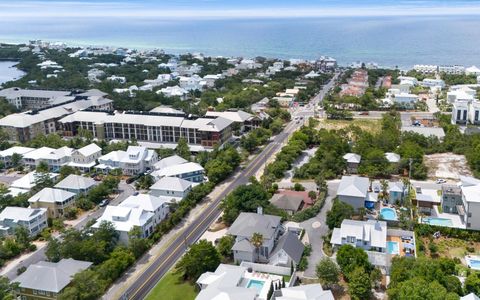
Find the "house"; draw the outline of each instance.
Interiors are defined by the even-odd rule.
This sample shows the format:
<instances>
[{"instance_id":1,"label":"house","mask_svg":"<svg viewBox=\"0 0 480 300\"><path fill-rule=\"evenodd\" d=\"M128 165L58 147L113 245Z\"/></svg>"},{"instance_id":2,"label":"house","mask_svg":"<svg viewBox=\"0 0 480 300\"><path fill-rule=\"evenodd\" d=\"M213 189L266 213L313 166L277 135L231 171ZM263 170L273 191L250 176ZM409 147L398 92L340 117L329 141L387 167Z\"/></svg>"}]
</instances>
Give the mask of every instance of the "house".
<instances>
[{"instance_id":1,"label":"house","mask_svg":"<svg viewBox=\"0 0 480 300\"><path fill-rule=\"evenodd\" d=\"M464 213L463 209L463 205L462 190L460 186L454 185L442 185L442 195L441 199L442 211L448 213L458 214L462 211Z\"/></svg>"},{"instance_id":2,"label":"house","mask_svg":"<svg viewBox=\"0 0 480 300\"><path fill-rule=\"evenodd\" d=\"M343 158L346 162L347 168L347 173L352 174L356 174L358 170L358 167L361 161L361 156L357 154L353 153L348 153L344 155Z\"/></svg>"},{"instance_id":3,"label":"house","mask_svg":"<svg viewBox=\"0 0 480 300\"><path fill-rule=\"evenodd\" d=\"M8 168L12 166L12 156L15 154L20 155L20 159L21 158L26 154L36 149L33 148L17 146L15 146L8 149L1 151L0 152L0 162L3 162L5 168ZM22 163L21 160L17 163Z\"/></svg>"},{"instance_id":4,"label":"house","mask_svg":"<svg viewBox=\"0 0 480 300\"><path fill-rule=\"evenodd\" d=\"M73 150L71 154L71 161L68 166L74 167L78 169L83 172L88 172L96 165L96 161L101 155L102 150L96 143L92 143L88 145L77 150Z\"/></svg>"},{"instance_id":5,"label":"house","mask_svg":"<svg viewBox=\"0 0 480 300\"><path fill-rule=\"evenodd\" d=\"M100 218L98 218L96 222L91 228L99 228L103 221L111 222L116 230L119 234L119 243L128 244L129 238L129 232L135 227L141 228L140 229L142 239L148 237L154 232L154 226L155 214L150 211L144 210L141 206L137 207L121 206L112 206L108 205Z\"/></svg>"},{"instance_id":6,"label":"house","mask_svg":"<svg viewBox=\"0 0 480 300\"><path fill-rule=\"evenodd\" d=\"M89 268L92 264L91 262L81 261L68 258L70 259L63 259L56 263L43 261L31 265L21 274L11 282L18 283L18 287L14 291L15 299L57 299L58 295L67 287L70 285L73 279L74 275Z\"/></svg>"},{"instance_id":7,"label":"house","mask_svg":"<svg viewBox=\"0 0 480 300\"><path fill-rule=\"evenodd\" d=\"M401 158L399 154L394 153L390 152L386 152L388 153L385 153L385 157L388 161L389 163L393 164L397 164L399 163Z\"/></svg>"},{"instance_id":8,"label":"house","mask_svg":"<svg viewBox=\"0 0 480 300\"><path fill-rule=\"evenodd\" d=\"M207 84L205 80L204 80L198 75L194 75L190 77L180 76L179 79L179 84L180 88L181 88L188 91L192 91L199 90L199 91L203 90L203 87Z\"/></svg>"},{"instance_id":9,"label":"house","mask_svg":"<svg viewBox=\"0 0 480 300\"><path fill-rule=\"evenodd\" d=\"M77 196L88 193L92 188L96 186L96 181L91 178L73 174L71 174L56 184L53 188L64 190L76 194Z\"/></svg>"},{"instance_id":10,"label":"house","mask_svg":"<svg viewBox=\"0 0 480 300\"><path fill-rule=\"evenodd\" d=\"M290 215L292 215L298 211L301 210L304 204L304 200L303 196L299 195L284 194L276 193L278 194L274 194L272 198L270 199L270 203L277 208L286 212Z\"/></svg>"},{"instance_id":11,"label":"house","mask_svg":"<svg viewBox=\"0 0 480 300\"><path fill-rule=\"evenodd\" d=\"M157 181L164 177L177 177L191 182L198 183L204 182L205 178L205 170L200 164L192 162L188 162L182 164L169 166L153 172L151 174Z\"/></svg>"},{"instance_id":12,"label":"house","mask_svg":"<svg viewBox=\"0 0 480 300\"><path fill-rule=\"evenodd\" d=\"M453 104L452 110L452 114L451 118L452 124L460 124L464 125L467 124L469 106L469 102L467 101L455 101Z\"/></svg>"},{"instance_id":13,"label":"house","mask_svg":"<svg viewBox=\"0 0 480 300\"><path fill-rule=\"evenodd\" d=\"M52 188L44 188L33 196L28 199L31 208L47 208L47 213L49 218L57 218L63 215L65 210L73 205L75 201L75 194L64 190Z\"/></svg>"},{"instance_id":14,"label":"house","mask_svg":"<svg viewBox=\"0 0 480 300\"><path fill-rule=\"evenodd\" d=\"M142 209L145 211L153 213L153 225L157 225L164 220L169 212L169 205L170 199L166 197L160 197L154 196L150 194L139 194L130 196L122 202L119 206L123 207L138 208Z\"/></svg>"},{"instance_id":15,"label":"house","mask_svg":"<svg viewBox=\"0 0 480 300\"><path fill-rule=\"evenodd\" d=\"M178 86L171 86L163 88L156 92L158 94L162 94L166 97L170 97L168 98L174 97L178 97L182 100L186 100L188 97L189 91L188 91L185 89Z\"/></svg>"},{"instance_id":16,"label":"house","mask_svg":"<svg viewBox=\"0 0 480 300\"><path fill-rule=\"evenodd\" d=\"M36 186L36 181L44 174L34 171L32 171L20 178L12 182L9 187L9 194L13 196L20 195L18 194L26 193L30 192L31 189ZM55 180L59 175L60 174L52 173L48 173L48 176L53 180Z\"/></svg>"},{"instance_id":17,"label":"house","mask_svg":"<svg viewBox=\"0 0 480 300\"><path fill-rule=\"evenodd\" d=\"M418 65L414 65L414 70L420 73L427 74L436 73L438 70L438 66L436 65L426 65L416 64Z\"/></svg>"},{"instance_id":18,"label":"house","mask_svg":"<svg viewBox=\"0 0 480 300\"><path fill-rule=\"evenodd\" d=\"M465 69L465 75L469 76L471 75L476 76L480 75L480 68L477 67L473 65L474 66L469 67Z\"/></svg>"},{"instance_id":19,"label":"house","mask_svg":"<svg viewBox=\"0 0 480 300\"><path fill-rule=\"evenodd\" d=\"M469 293L471 294L468 294L462 297L460 297L460 300L480 300L480 297L479 297L473 293Z\"/></svg>"},{"instance_id":20,"label":"house","mask_svg":"<svg viewBox=\"0 0 480 300\"><path fill-rule=\"evenodd\" d=\"M15 229L20 226L25 227L28 231L30 236L33 237L41 233L42 230L47 227L47 210L43 208L37 209L28 208L20 207L5 207L3 211L0 214L0 236L11 235L15 234Z\"/></svg>"},{"instance_id":21,"label":"house","mask_svg":"<svg viewBox=\"0 0 480 300\"><path fill-rule=\"evenodd\" d=\"M445 86L445 82L443 80L439 79L424 78L422 82L422 85L426 87L440 87L442 90Z\"/></svg>"},{"instance_id":22,"label":"house","mask_svg":"<svg viewBox=\"0 0 480 300\"><path fill-rule=\"evenodd\" d=\"M169 167L186 163L189 161L177 155L173 155L168 157L167 157L160 160L156 163L154 165L154 169L156 170L160 170Z\"/></svg>"},{"instance_id":23,"label":"house","mask_svg":"<svg viewBox=\"0 0 480 300\"><path fill-rule=\"evenodd\" d=\"M458 213L461 217L467 229L480 230L480 219L477 217L480 216L480 200L478 196L480 193L480 181L473 178L465 177L461 177L461 187L463 203L463 209L458 209Z\"/></svg>"},{"instance_id":24,"label":"house","mask_svg":"<svg viewBox=\"0 0 480 300\"><path fill-rule=\"evenodd\" d=\"M235 237L235 243L232 249L234 256L234 260L237 262L246 261L250 262L261 261L268 261L270 255L274 249L277 240L283 230L281 226L281 218L278 216L258 214L259 213L252 213L242 212L237 218L227 232ZM250 240L255 232L262 235L263 239L263 244L259 249L255 249Z\"/></svg>"},{"instance_id":25,"label":"house","mask_svg":"<svg viewBox=\"0 0 480 300\"><path fill-rule=\"evenodd\" d=\"M95 168L104 172L116 169L122 169L123 174L131 176L143 173L148 169L152 170L154 165L157 161L158 157L154 150L150 150L145 147L135 146L129 146L126 151L113 151L105 155L98 158L99 164Z\"/></svg>"},{"instance_id":26,"label":"house","mask_svg":"<svg viewBox=\"0 0 480 300\"><path fill-rule=\"evenodd\" d=\"M281 290L275 291L273 296L274 296L272 300L335 300L334 295L333 297L332 291L328 290L324 290L320 284L307 284L303 285L291 287L281 288Z\"/></svg>"},{"instance_id":27,"label":"house","mask_svg":"<svg viewBox=\"0 0 480 300\"><path fill-rule=\"evenodd\" d=\"M407 93L397 93L399 94L394 94L392 98L393 102L403 107L413 107L418 100L419 99L418 95Z\"/></svg>"},{"instance_id":28,"label":"house","mask_svg":"<svg viewBox=\"0 0 480 300\"><path fill-rule=\"evenodd\" d=\"M441 202L439 198L435 197L434 198L431 194L427 194L419 193L417 190L416 196L413 202L416 202L419 213L422 213L427 215L431 215L434 210L434 207L440 204Z\"/></svg>"},{"instance_id":29,"label":"house","mask_svg":"<svg viewBox=\"0 0 480 300\"><path fill-rule=\"evenodd\" d=\"M184 179L175 177L163 177L150 187L150 194L157 197L161 196L170 198L171 199L180 200L186 197L193 187L193 183Z\"/></svg>"},{"instance_id":30,"label":"house","mask_svg":"<svg viewBox=\"0 0 480 300\"><path fill-rule=\"evenodd\" d=\"M299 263L304 251L304 247L303 243L299 240L299 236L295 233L288 230L284 235L279 238L278 242L269 259L269 264L276 266L282 266L289 267L293 265L295 266Z\"/></svg>"},{"instance_id":31,"label":"house","mask_svg":"<svg viewBox=\"0 0 480 300\"><path fill-rule=\"evenodd\" d=\"M50 171L54 172L58 172L63 166L68 165L71 160L73 149L65 146L58 149L55 149L47 147L42 147L27 153L23 157L24 164L32 169L39 167L40 163L45 162L48 166Z\"/></svg>"},{"instance_id":32,"label":"house","mask_svg":"<svg viewBox=\"0 0 480 300\"><path fill-rule=\"evenodd\" d=\"M248 288L244 285L245 279L245 275L249 270L245 267L233 265L220 264L214 272L205 272L198 278L196 282L200 289L200 291L195 300L209 300L218 299L241 300L257 300L257 294L255 289Z\"/></svg>"},{"instance_id":33,"label":"house","mask_svg":"<svg viewBox=\"0 0 480 300\"><path fill-rule=\"evenodd\" d=\"M370 183L369 178L365 177L353 176L343 176L337 190L337 196L339 200L350 205L355 209L357 209L365 207Z\"/></svg>"},{"instance_id":34,"label":"house","mask_svg":"<svg viewBox=\"0 0 480 300\"><path fill-rule=\"evenodd\" d=\"M334 228L332 233L331 242L334 248L338 248L343 245L349 244L355 247L361 248L367 251L386 252L387 244L387 222L375 220L359 221L346 219L342 221L340 228Z\"/></svg>"},{"instance_id":35,"label":"house","mask_svg":"<svg viewBox=\"0 0 480 300\"><path fill-rule=\"evenodd\" d=\"M388 184L387 189L388 197L387 202L391 204L402 203L403 200L406 196L408 192L404 185L401 181L389 181ZM379 181L374 181L371 186L373 191L373 193L378 193L383 192L382 183ZM372 192L368 193L372 195Z\"/></svg>"}]
</instances>

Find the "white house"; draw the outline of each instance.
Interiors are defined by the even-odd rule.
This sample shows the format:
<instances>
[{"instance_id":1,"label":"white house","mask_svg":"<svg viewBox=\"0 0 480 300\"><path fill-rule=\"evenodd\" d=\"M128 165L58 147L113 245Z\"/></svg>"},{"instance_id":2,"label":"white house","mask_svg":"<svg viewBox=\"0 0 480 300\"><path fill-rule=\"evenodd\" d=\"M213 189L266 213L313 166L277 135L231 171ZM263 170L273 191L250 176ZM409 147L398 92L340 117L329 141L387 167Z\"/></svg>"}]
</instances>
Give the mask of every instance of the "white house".
<instances>
[{"instance_id":1,"label":"white house","mask_svg":"<svg viewBox=\"0 0 480 300\"><path fill-rule=\"evenodd\" d=\"M438 69L439 72L442 73L450 74L461 75L465 73L465 67L460 65L440 65Z\"/></svg>"},{"instance_id":2,"label":"white house","mask_svg":"<svg viewBox=\"0 0 480 300\"><path fill-rule=\"evenodd\" d=\"M26 208L20 207L6 207L0 214L0 236L9 235L13 235L15 232L15 228L22 226L26 228L29 232L30 236L34 237L40 233L43 229L47 227L47 210L43 208L37 209Z\"/></svg>"},{"instance_id":3,"label":"white house","mask_svg":"<svg viewBox=\"0 0 480 300\"><path fill-rule=\"evenodd\" d=\"M184 89L188 91L200 90L201 91L206 84L206 81L202 79L199 75L194 75L190 77L180 76L179 79L179 86Z\"/></svg>"},{"instance_id":4,"label":"white house","mask_svg":"<svg viewBox=\"0 0 480 300\"><path fill-rule=\"evenodd\" d=\"M414 70L421 73L427 74L436 73L438 70L438 66L436 65L427 65L417 64L419 65L414 65Z\"/></svg>"},{"instance_id":5,"label":"white house","mask_svg":"<svg viewBox=\"0 0 480 300\"><path fill-rule=\"evenodd\" d=\"M361 156L357 154L353 153L348 153L343 156L343 158L347 165L347 173L353 174L357 173L359 164L360 164L361 160Z\"/></svg>"},{"instance_id":6,"label":"white house","mask_svg":"<svg viewBox=\"0 0 480 300\"><path fill-rule=\"evenodd\" d=\"M150 187L150 194L154 196L161 196L168 197L171 199L180 200L186 197L193 187L193 183L190 181L175 177L163 177Z\"/></svg>"},{"instance_id":7,"label":"white house","mask_svg":"<svg viewBox=\"0 0 480 300\"><path fill-rule=\"evenodd\" d=\"M419 97L417 95L408 93L401 93L393 95L392 99L396 104L407 107L412 107L417 102Z\"/></svg>"},{"instance_id":8,"label":"white house","mask_svg":"<svg viewBox=\"0 0 480 300\"><path fill-rule=\"evenodd\" d=\"M469 103L468 101L460 100L453 102L451 121L452 119L452 124L467 124L468 117Z\"/></svg>"},{"instance_id":9,"label":"white house","mask_svg":"<svg viewBox=\"0 0 480 300\"><path fill-rule=\"evenodd\" d=\"M369 187L370 179L366 177L352 176L343 176L337 190L337 196L339 200L346 203L350 205L355 209L363 208L367 199Z\"/></svg>"},{"instance_id":10,"label":"white house","mask_svg":"<svg viewBox=\"0 0 480 300\"><path fill-rule=\"evenodd\" d=\"M363 221L359 221L346 219L342 221L340 228L334 228L331 239L331 244L336 248L346 244L349 244L355 247L361 248L367 251L386 252L387 244L387 223L384 221L371 220Z\"/></svg>"},{"instance_id":11,"label":"white house","mask_svg":"<svg viewBox=\"0 0 480 300\"><path fill-rule=\"evenodd\" d=\"M188 162L189 161L177 155L173 155L168 157L167 157L160 160L156 163L155 162L154 168L157 170L163 169L164 168L173 166L183 164Z\"/></svg>"},{"instance_id":12,"label":"white house","mask_svg":"<svg viewBox=\"0 0 480 300\"><path fill-rule=\"evenodd\" d=\"M165 197L157 197L153 195L149 194L139 194L130 196L122 202L119 206L123 207L138 208L142 209L145 211L153 213L153 226L157 225L164 220L169 212L169 199Z\"/></svg>"},{"instance_id":13,"label":"white house","mask_svg":"<svg viewBox=\"0 0 480 300\"><path fill-rule=\"evenodd\" d=\"M205 178L204 174L205 172L204 168L200 164L192 162L188 162L182 164L169 166L159 170L152 172L152 176L158 180L164 177L177 177L191 182L198 183L204 182Z\"/></svg>"},{"instance_id":14,"label":"white house","mask_svg":"<svg viewBox=\"0 0 480 300\"><path fill-rule=\"evenodd\" d=\"M467 229L480 230L480 197L479 199L480 191L480 180L472 178L466 177L461 177L461 188L463 204L463 208L459 210L459 214L461 217Z\"/></svg>"},{"instance_id":15,"label":"white house","mask_svg":"<svg viewBox=\"0 0 480 300\"><path fill-rule=\"evenodd\" d=\"M276 245L276 241L282 233L281 220L280 216L264 215L256 213L250 213L242 212L237 218L227 232L235 237L235 243L232 249L234 256L234 261L239 262L246 261L250 262L261 261L268 261L269 258ZM260 233L263 237L263 244L259 249L255 249L250 241L254 233Z\"/></svg>"},{"instance_id":16,"label":"white house","mask_svg":"<svg viewBox=\"0 0 480 300\"><path fill-rule=\"evenodd\" d=\"M36 182L38 179L40 175L37 171L32 171L20 178L12 182L9 187L9 194L13 196L20 195L18 194L26 193L30 192L31 189L36 186ZM49 177L53 180L59 176L59 174L53 173L49 173Z\"/></svg>"},{"instance_id":17,"label":"white house","mask_svg":"<svg viewBox=\"0 0 480 300\"><path fill-rule=\"evenodd\" d=\"M147 211L140 207L116 206L112 206L108 205L103 214L91 228L98 228L103 221L111 222L119 234L119 241L124 244L128 244L129 238L128 233L135 227L139 227L141 232L141 238L147 238L154 232L154 221L155 215L153 212Z\"/></svg>"},{"instance_id":18,"label":"white house","mask_svg":"<svg viewBox=\"0 0 480 300\"><path fill-rule=\"evenodd\" d=\"M126 78L122 76L120 76L112 75L112 76L105 78L109 81L117 82L123 84L127 83L126 82Z\"/></svg>"},{"instance_id":19,"label":"white house","mask_svg":"<svg viewBox=\"0 0 480 300\"><path fill-rule=\"evenodd\" d=\"M477 76L480 75L480 69L477 67L473 65L474 66L469 67L465 69L465 74L468 75L473 75Z\"/></svg>"},{"instance_id":20,"label":"white house","mask_svg":"<svg viewBox=\"0 0 480 300\"><path fill-rule=\"evenodd\" d=\"M20 155L22 157L27 153L32 151L36 149L33 148L17 146L15 146L8 149L1 151L0 152L0 161L3 162L5 167L7 168L12 166L12 157L15 153L16 154ZM21 159L18 163L22 163Z\"/></svg>"},{"instance_id":21,"label":"white house","mask_svg":"<svg viewBox=\"0 0 480 300\"><path fill-rule=\"evenodd\" d=\"M212 74L208 75L205 75L203 78L204 81L206 86L211 88L215 86L215 82L218 80L223 78L223 75L221 74Z\"/></svg>"},{"instance_id":22,"label":"white house","mask_svg":"<svg viewBox=\"0 0 480 300\"><path fill-rule=\"evenodd\" d=\"M97 182L91 178L77 175L71 174L56 184L54 188L60 189L74 193L77 195L85 194L89 191L96 186Z\"/></svg>"},{"instance_id":23,"label":"white house","mask_svg":"<svg viewBox=\"0 0 480 300\"><path fill-rule=\"evenodd\" d=\"M443 89L445 87L445 83L443 80L439 79L424 78L422 82L422 85L426 87L439 87Z\"/></svg>"},{"instance_id":24,"label":"white house","mask_svg":"<svg viewBox=\"0 0 480 300\"><path fill-rule=\"evenodd\" d=\"M135 146L129 146L126 151L113 151L103 156L99 157L99 164L95 168L105 171L116 169L121 169L124 175L136 175L140 174L144 172L148 169L152 169L158 158L157 154L154 150L150 150L145 147Z\"/></svg>"},{"instance_id":25,"label":"white house","mask_svg":"<svg viewBox=\"0 0 480 300\"><path fill-rule=\"evenodd\" d=\"M62 166L68 165L71 160L73 149L65 146L58 149L48 148L50 147L42 147L27 153L23 156L23 161L25 165L33 169L37 167L41 162L45 162L49 168L53 172L58 172Z\"/></svg>"},{"instance_id":26,"label":"white house","mask_svg":"<svg viewBox=\"0 0 480 300\"><path fill-rule=\"evenodd\" d=\"M68 165L74 167L84 172L90 171L92 167L96 165L96 159L100 158L102 149L95 143L90 144L77 150L73 150L71 156L71 161Z\"/></svg>"},{"instance_id":27,"label":"white house","mask_svg":"<svg viewBox=\"0 0 480 300\"><path fill-rule=\"evenodd\" d=\"M308 284L304 285L283 288L282 287L280 291L276 291L274 300L335 300L331 290L324 290L320 284Z\"/></svg>"},{"instance_id":28,"label":"white house","mask_svg":"<svg viewBox=\"0 0 480 300\"><path fill-rule=\"evenodd\" d=\"M178 86L170 86L160 89L161 90L157 91L157 94L161 94L160 93L167 97L180 97L181 100L186 100L189 92L185 89Z\"/></svg>"}]
</instances>

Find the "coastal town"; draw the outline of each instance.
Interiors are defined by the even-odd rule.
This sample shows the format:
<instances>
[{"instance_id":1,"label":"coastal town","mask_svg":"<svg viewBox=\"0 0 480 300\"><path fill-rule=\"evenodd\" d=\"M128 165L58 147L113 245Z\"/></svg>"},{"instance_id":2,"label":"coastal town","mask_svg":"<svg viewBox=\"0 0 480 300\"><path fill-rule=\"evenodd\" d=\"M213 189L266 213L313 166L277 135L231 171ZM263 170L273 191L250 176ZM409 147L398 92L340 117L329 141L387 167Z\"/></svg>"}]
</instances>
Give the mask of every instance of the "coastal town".
<instances>
[{"instance_id":1,"label":"coastal town","mask_svg":"<svg viewBox=\"0 0 480 300\"><path fill-rule=\"evenodd\" d=\"M319 56L316 60L210 56L199 53L171 54L159 49L142 50L116 47L79 47L37 40L22 44L0 44L0 61L10 61L23 75L0 84L0 299L126 299L207 300L233 299L250 300L413 299L480 299L480 68L474 66L417 64L408 69L382 67L373 62L355 62L342 66L331 56Z\"/></svg>"}]
</instances>

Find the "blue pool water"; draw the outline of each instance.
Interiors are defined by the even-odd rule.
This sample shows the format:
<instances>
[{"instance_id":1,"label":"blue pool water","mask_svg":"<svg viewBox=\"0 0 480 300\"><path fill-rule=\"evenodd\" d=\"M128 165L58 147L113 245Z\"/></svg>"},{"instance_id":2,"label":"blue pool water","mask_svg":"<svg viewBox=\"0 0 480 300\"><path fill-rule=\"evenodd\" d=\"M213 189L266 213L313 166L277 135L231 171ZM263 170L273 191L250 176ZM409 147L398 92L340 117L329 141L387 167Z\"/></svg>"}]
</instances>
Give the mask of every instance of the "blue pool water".
<instances>
[{"instance_id":1,"label":"blue pool water","mask_svg":"<svg viewBox=\"0 0 480 300\"><path fill-rule=\"evenodd\" d=\"M390 254L399 254L399 247L398 242L387 241L387 252Z\"/></svg>"},{"instance_id":2,"label":"blue pool water","mask_svg":"<svg viewBox=\"0 0 480 300\"><path fill-rule=\"evenodd\" d=\"M477 270L480 270L480 260L476 259L469 259L468 262L468 266L469 264L470 268Z\"/></svg>"},{"instance_id":3,"label":"blue pool water","mask_svg":"<svg viewBox=\"0 0 480 300\"><path fill-rule=\"evenodd\" d=\"M429 218L423 218L422 221L423 223L431 225L449 227L453 227L453 224L451 220L450 219L431 217L427 217Z\"/></svg>"},{"instance_id":4,"label":"blue pool water","mask_svg":"<svg viewBox=\"0 0 480 300\"><path fill-rule=\"evenodd\" d=\"M250 280L247 285L247 288L253 288L257 290L257 294L260 294L261 291L265 282L265 281L254 280Z\"/></svg>"},{"instance_id":5,"label":"blue pool water","mask_svg":"<svg viewBox=\"0 0 480 300\"><path fill-rule=\"evenodd\" d=\"M390 208L382 208L380 211L380 213L381 217L385 220L392 221L396 221L397 219L397 215L394 209Z\"/></svg>"}]
</instances>

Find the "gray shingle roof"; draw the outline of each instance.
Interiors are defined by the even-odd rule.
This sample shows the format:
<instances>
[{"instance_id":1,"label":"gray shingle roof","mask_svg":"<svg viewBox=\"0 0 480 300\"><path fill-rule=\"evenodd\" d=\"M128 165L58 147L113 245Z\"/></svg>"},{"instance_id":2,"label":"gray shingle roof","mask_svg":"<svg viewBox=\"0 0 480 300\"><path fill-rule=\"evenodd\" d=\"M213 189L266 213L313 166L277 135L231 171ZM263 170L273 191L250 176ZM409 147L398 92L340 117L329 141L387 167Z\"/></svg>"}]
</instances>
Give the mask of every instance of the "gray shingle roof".
<instances>
[{"instance_id":1,"label":"gray shingle roof","mask_svg":"<svg viewBox=\"0 0 480 300\"><path fill-rule=\"evenodd\" d=\"M72 190L88 189L96 184L95 180L91 178L73 174L71 174L55 185L54 187L60 189L74 189Z\"/></svg>"},{"instance_id":2,"label":"gray shingle roof","mask_svg":"<svg viewBox=\"0 0 480 300\"><path fill-rule=\"evenodd\" d=\"M299 240L297 235L293 232L287 231L279 240L277 246L276 246L273 254L271 255L272 257L281 250L283 249L287 254L295 263L299 263L303 253L304 247L303 243Z\"/></svg>"},{"instance_id":3,"label":"gray shingle roof","mask_svg":"<svg viewBox=\"0 0 480 300\"><path fill-rule=\"evenodd\" d=\"M242 212L231 226L228 232L230 234L237 236L251 237L254 233L258 233L262 234L264 238L269 238L273 237L277 227L280 226L281 219L279 216L267 215L262 215L255 213L250 213Z\"/></svg>"},{"instance_id":4,"label":"gray shingle roof","mask_svg":"<svg viewBox=\"0 0 480 300\"><path fill-rule=\"evenodd\" d=\"M43 261L30 265L26 271L12 281L13 282L18 282L21 288L26 288L47 291L57 293L67 286L71 281L73 276L77 273L88 268L93 263L71 259L63 259L57 263L54 263Z\"/></svg>"},{"instance_id":5,"label":"gray shingle roof","mask_svg":"<svg viewBox=\"0 0 480 300\"><path fill-rule=\"evenodd\" d=\"M285 210L289 210L296 211L299 209L303 201L303 197L298 195L297 195L275 194L270 200L271 203L278 208Z\"/></svg>"}]
</instances>

